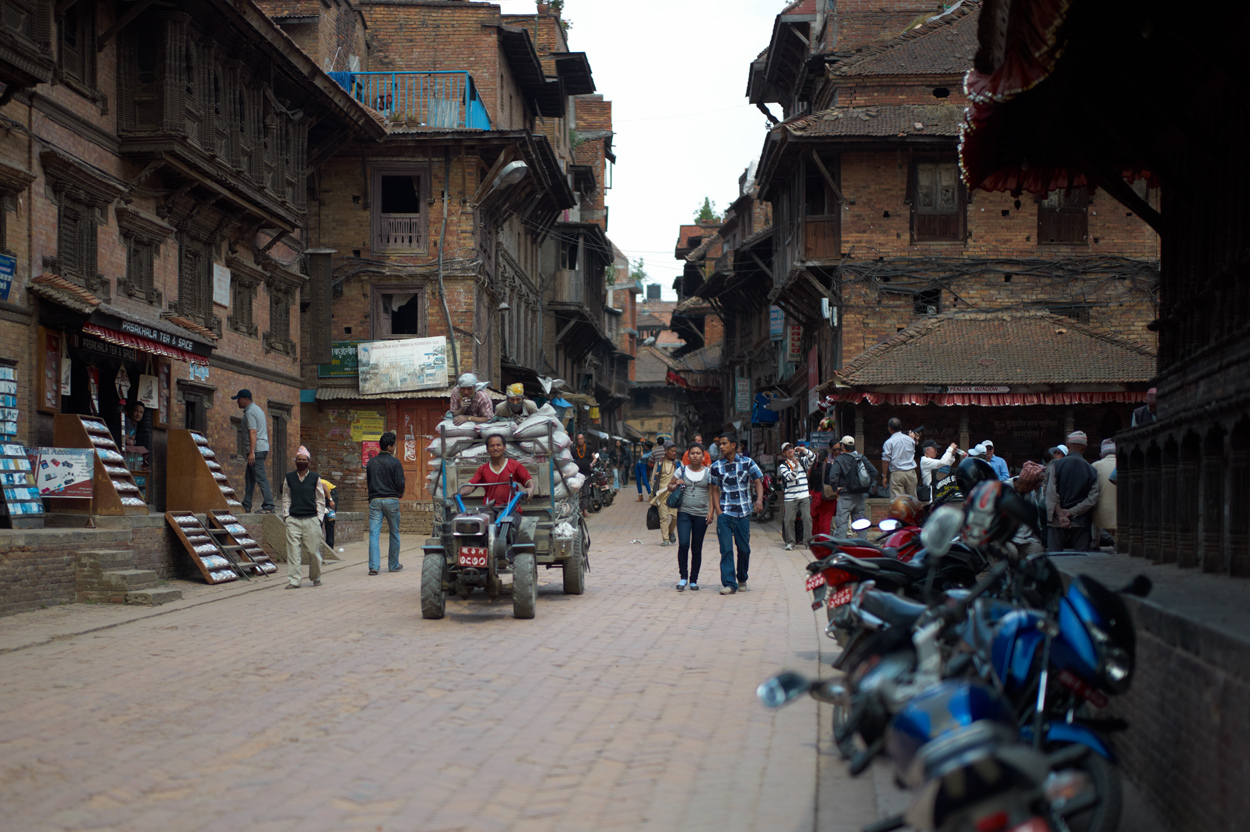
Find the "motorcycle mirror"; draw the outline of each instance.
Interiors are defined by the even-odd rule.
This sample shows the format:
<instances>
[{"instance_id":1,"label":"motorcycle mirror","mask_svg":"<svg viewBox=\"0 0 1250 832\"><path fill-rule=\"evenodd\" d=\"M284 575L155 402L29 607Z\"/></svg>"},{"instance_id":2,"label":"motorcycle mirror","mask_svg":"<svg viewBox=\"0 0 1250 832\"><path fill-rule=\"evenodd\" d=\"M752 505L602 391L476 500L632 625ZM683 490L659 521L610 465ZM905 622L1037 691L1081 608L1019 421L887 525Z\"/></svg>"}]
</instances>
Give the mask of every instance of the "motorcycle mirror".
<instances>
[{"instance_id":1,"label":"motorcycle mirror","mask_svg":"<svg viewBox=\"0 0 1250 832\"><path fill-rule=\"evenodd\" d=\"M903 524L898 519L892 518L885 518L878 525L879 529L883 531L890 532L894 531L900 528Z\"/></svg>"},{"instance_id":2,"label":"motorcycle mirror","mask_svg":"<svg viewBox=\"0 0 1250 832\"><path fill-rule=\"evenodd\" d=\"M851 522L851 527L853 530L860 531L870 528L873 522L867 518L860 518Z\"/></svg>"},{"instance_id":3,"label":"motorcycle mirror","mask_svg":"<svg viewBox=\"0 0 1250 832\"><path fill-rule=\"evenodd\" d=\"M756 694L763 705L770 708L778 708L794 700L810 690L813 685L803 675L793 671L785 671L764 681L757 688Z\"/></svg>"},{"instance_id":4,"label":"motorcycle mirror","mask_svg":"<svg viewBox=\"0 0 1250 832\"><path fill-rule=\"evenodd\" d=\"M819 701L829 704L845 704L847 697L847 691L842 685L833 680L826 680L812 683L810 695Z\"/></svg>"},{"instance_id":5,"label":"motorcycle mirror","mask_svg":"<svg viewBox=\"0 0 1250 832\"><path fill-rule=\"evenodd\" d=\"M949 551L956 535L961 531L964 520L964 514L961 508L951 505L944 505L935 510L923 527L921 534L922 545L927 549L930 557L941 558Z\"/></svg>"}]
</instances>

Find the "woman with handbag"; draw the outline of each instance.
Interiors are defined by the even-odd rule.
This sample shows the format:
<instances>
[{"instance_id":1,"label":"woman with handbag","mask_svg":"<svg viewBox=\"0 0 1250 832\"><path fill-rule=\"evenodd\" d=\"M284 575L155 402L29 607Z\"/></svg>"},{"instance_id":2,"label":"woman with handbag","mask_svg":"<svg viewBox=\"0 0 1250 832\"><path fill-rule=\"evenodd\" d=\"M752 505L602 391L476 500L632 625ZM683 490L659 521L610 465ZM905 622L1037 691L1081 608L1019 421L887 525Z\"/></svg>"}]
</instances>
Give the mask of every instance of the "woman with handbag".
<instances>
[{"instance_id":1,"label":"woman with handbag","mask_svg":"<svg viewBox=\"0 0 1250 832\"><path fill-rule=\"evenodd\" d=\"M834 445L828 450L823 452L812 470L818 473L809 478L809 485L813 488L811 508L813 519L813 535L829 534L837 508L837 497L835 489L831 485L831 470L839 452L838 446Z\"/></svg>"},{"instance_id":2,"label":"woman with handbag","mask_svg":"<svg viewBox=\"0 0 1250 832\"><path fill-rule=\"evenodd\" d=\"M676 542L676 511L667 504L669 485L680 465L677 456L677 449L672 440L667 440L663 449L663 456L656 462L652 478L652 504L658 507L661 524L659 529L661 537L661 546L670 546Z\"/></svg>"},{"instance_id":3,"label":"woman with handbag","mask_svg":"<svg viewBox=\"0 0 1250 832\"><path fill-rule=\"evenodd\" d=\"M688 450L688 464L678 468L668 487L670 493L666 501L672 506L676 497L677 517L676 524L679 543L678 562L680 580L676 585L677 591L698 590L698 576L702 560L702 547L708 524L707 517L709 506L709 469L705 464L704 450L700 444L694 442Z\"/></svg>"}]
</instances>

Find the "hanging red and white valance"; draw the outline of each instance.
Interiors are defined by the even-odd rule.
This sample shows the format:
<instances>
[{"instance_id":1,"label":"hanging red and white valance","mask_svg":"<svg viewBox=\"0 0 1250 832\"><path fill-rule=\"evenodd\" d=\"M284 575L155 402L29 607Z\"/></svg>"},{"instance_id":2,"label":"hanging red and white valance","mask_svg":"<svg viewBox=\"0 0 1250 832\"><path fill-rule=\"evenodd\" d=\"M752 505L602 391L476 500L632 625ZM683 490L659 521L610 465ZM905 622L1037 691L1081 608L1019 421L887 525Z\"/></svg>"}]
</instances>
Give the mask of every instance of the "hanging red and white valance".
<instances>
[{"instance_id":1,"label":"hanging red and white valance","mask_svg":"<svg viewBox=\"0 0 1250 832\"><path fill-rule=\"evenodd\" d=\"M172 345L163 344L151 339L92 324L87 323L82 325L82 332L91 335L107 342L156 355L207 366L209 362L207 357L198 355Z\"/></svg>"}]
</instances>

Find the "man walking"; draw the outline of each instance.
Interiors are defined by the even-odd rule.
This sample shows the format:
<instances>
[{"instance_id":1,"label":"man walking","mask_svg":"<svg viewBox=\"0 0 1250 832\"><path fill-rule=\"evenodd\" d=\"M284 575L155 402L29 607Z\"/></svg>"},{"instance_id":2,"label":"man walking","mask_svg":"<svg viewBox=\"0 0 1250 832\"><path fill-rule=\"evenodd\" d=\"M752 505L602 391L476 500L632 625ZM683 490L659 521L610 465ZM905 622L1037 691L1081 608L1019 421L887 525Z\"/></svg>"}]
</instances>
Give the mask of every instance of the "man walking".
<instances>
[{"instance_id":1,"label":"man walking","mask_svg":"<svg viewBox=\"0 0 1250 832\"><path fill-rule=\"evenodd\" d=\"M262 499L261 513L273 513L275 506L272 492L265 469L265 463L270 447L265 413L253 400L251 390L242 388L233 398L243 413L244 426L249 436L249 449L245 474L244 494L241 503L244 512L251 512L254 487L259 486Z\"/></svg>"},{"instance_id":2,"label":"man walking","mask_svg":"<svg viewBox=\"0 0 1250 832\"><path fill-rule=\"evenodd\" d=\"M722 596L747 590L750 550L749 539L752 508L757 512L762 510L764 501L763 476L757 464L747 456L738 455L738 442L736 434L726 434L717 438L722 457L711 465L709 495L708 524L715 520L721 555ZM734 548L736 542L738 552L737 569L734 564ZM753 508L750 497L752 483L756 496Z\"/></svg>"},{"instance_id":3,"label":"man walking","mask_svg":"<svg viewBox=\"0 0 1250 832\"><path fill-rule=\"evenodd\" d=\"M1005 482L1009 480L1010 476L1006 462L1000 457L996 455L994 445L991 440L986 440L981 444L985 450L985 461L989 463L997 475L1000 481Z\"/></svg>"},{"instance_id":4,"label":"man walking","mask_svg":"<svg viewBox=\"0 0 1250 832\"><path fill-rule=\"evenodd\" d=\"M295 455L296 470L286 474L283 482L282 511L286 532L286 556L288 568L288 589L299 589L302 582L301 556L309 561L309 577L314 586L321 586L322 557L320 550L322 539L321 517L325 516L329 495L317 473L310 471L310 455L306 447L300 446Z\"/></svg>"},{"instance_id":5,"label":"man walking","mask_svg":"<svg viewBox=\"0 0 1250 832\"><path fill-rule=\"evenodd\" d=\"M589 495L592 487L591 479L594 460L594 453L587 444L585 434L578 432L575 439L575 446L572 451L573 461L583 478L583 486L580 490L579 497L583 517L589 517L590 513L589 509L590 503Z\"/></svg>"},{"instance_id":6,"label":"man walking","mask_svg":"<svg viewBox=\"0 0 1250 832\"><path fill-rule=\"evenodd\" d=\"M643 488L647 489L648 499L651 493L648 467L649 451L644 443L640 443L636 454L633 473L638 494L638 502L644 501Z\"/></svg>"},{"instance_id":7,"label":"man walking","mask_svg":"<svg viewBox=\"0 0 1250 832\"><path fill-rule=\"evenodd\" d=\"M888 420L888 428L891 435L884 444L882 454L883 468L881 474L881 483L884 488L888 485L890 496L895 497L905 494L915 496L918 482L917 478L915 454L915 438L909 433L902 430L901 421L895 417Z\"/></svg>"},{"instance_id":8,"label":"man walking","mask_svg":"<svg viewBox=\"0 0 1250 832\"><path fill-rule=\"evenodd\" d=\"M1087 441L1086 433L1077 431L1067 437L1068 455L1054 462L1046 484L1046 501L1049 551L1087 551L1089 547L1091 512L1098 502L1100 491L1098 473L1083 457Z\"/></svg>"},{"instance_id":9,"label":"man walking","mask_svg":"<svg viewBox=\"0 0 1250 832\"><path fill-rule=\"evenodd\" d=\"M676 530L677 510L667 506L668 486L674 476L678 466L676 447L671 439L664 443L664 454L656 464L651 485L652 503L659 510L660 524L661 546L667 547L676 542Z\"/></svg>"},{"instance_id":10,"label":"man walking","mask_svg":"<svg viewBox=\"0 0 1250 832\"><path fill-rule=\"evenodd\" d=\"M837 498L837 513L834 522L834 537L847 538L851 533L850 525L853 521L866 516L866 499L876 473L868 459L857 452L854 437L847 435L840 439L841 453L836 459L830 474L830 479Z\"/></svg>"},{"instance_id":11,"label":"man walking","mask_svg":"<svg viewBox=\"0 0 1250 832\"><path fill-rule=\"evenodd\" d=\"M787 552L795 548L795 524L796 516L802 519L802 538L799 542L805 544L812 536L811 500L808 488L808 477L806 468L796 456L796 448L790 443L783 443L782 448L783 459L777 470L784 489L783 506L783 539Z\"/></svg>"},{"instance_id":12,"label":"man walking","mask_svg":"<svg viewBox=\"0 0 1250 832\"><path fill-rule=\"evenodd\" d=\"M400 515L399 500L403 497L406 485L403 467L394 454L397 437L394 432L387 431L379 438L380 453L369 461L366 470L369 504L369 538L368 561L369 575L377 575L380 568L380 535L384 518L389 530L388 571L397 572L403 568L399 561L400 541L399 523Z\"/></svg>"},{"instance_id":13,"label":"man walking","mask_svg":"<svg viewBox=\"0 0 1250 832\"><path fill-rule=\"evenodd\" d=\"M1117 466L1115 439L1106 439L1100 445L1101 459L1092 466L1098 474L1099 496L1097 504L1093 512L1093 529L1091 533L1091 549L1097 550L1103 541L1101 532L1106 532L1113 540L1117 529L1117 495L1111 477Z\"/></svg>"}]
</instances>

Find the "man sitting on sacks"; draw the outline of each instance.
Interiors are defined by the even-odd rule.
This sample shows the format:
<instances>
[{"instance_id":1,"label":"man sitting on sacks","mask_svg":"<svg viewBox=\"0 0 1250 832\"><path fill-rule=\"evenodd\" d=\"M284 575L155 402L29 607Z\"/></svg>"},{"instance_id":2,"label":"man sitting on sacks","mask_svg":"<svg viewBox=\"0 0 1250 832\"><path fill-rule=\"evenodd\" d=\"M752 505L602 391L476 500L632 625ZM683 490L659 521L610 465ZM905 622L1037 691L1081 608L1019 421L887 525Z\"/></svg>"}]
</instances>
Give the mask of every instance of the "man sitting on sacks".
<instances>
[{"instance_id":1,"label":"man sitting on sacks","mask_svg":"<svg viewBox=\"0 0 1250 832\"><path fill-rule=\"evenodd\" d=\"M481 465L467 483L460 486L460 494L467 497L478 485L485 484L485 499L493 502L496 509L505 508L511 498L511 483L516 482L523 487L527 500L533 496L535 488L534 480L524 466L517 461L506 457L506 447L503 437L493 433L486 441L489 460ZM519 504L513 512L520 514Z\"/></svg>"},{"instance_id":2,"label":"man sitting on sacks","mask_svg":"<svg viewBox=\"0 0 1250 832\"><path fill-rule=\"evenodd\" d=\"M485 389L489 382L479 382L474 373L466 373L461 375L457 383L456 389L452 390L450 397L450 413L455 425L459 426L467 422L482 423L495 419L495 408Z\"/></svg>"},{"instance_id":3,"label":"man sitting on sacks","mask_svg":"<svg viewBox=\"0 0 1250 832\"><path fill-rule=\"evenodd\" d=\"M494 413L497 420L510 421L514 424L518 424L537 412L538 408L535 402L524 397L523 384L515 383L508 386L506 390L507 397L505 401L496 406Z\"/></svg>"}]
</instances>

